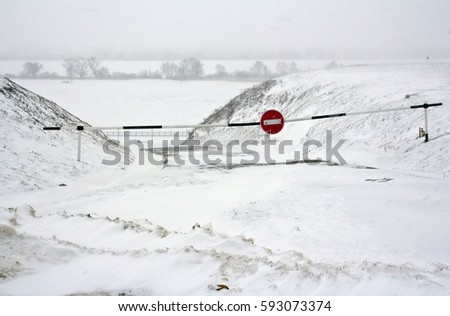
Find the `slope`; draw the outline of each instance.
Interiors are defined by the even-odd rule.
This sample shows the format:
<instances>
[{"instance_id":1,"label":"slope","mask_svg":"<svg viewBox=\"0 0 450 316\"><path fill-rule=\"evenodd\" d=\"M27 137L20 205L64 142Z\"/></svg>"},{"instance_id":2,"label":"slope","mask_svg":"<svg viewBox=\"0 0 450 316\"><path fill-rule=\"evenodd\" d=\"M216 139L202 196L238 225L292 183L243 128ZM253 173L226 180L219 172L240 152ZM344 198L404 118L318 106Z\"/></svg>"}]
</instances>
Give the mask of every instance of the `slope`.
<instances>
[{"instance_id":1,"label":"slope","mask_svg":"<svg viewBox=\"0 0 450 316\"><path fill-rule=\"evenodd\" d=\"M0 155L1 159L0 172L0 195L4 195L25 190L34 190L70 182L83 175L90 173L101 166L102 152L102 144L107 138L102 132L83 134L83 160L80 164L76 160L76 153L77 137L74 131L47 132L42 130L43 126L88 124L63 109L56 104L20 86L6 78L0 78L0 119L2 130L0 137Z\"/></svg>"},{"instance_id":2,"label":"slope","mask_svg":"<svg viewBox=\"0 0 450 316\"><path fill-rule=\"evenodd\" d=\"M413 171L423 171L438 173L450 171L450 162L447 158L450 153L450 114L446 108L450 101L450 64L435 64L357 66L307 72L288 76L266 82L243 93L209 116L203 123L248 122L258 121L263 112L269 109L277 109L287 118L307 117L315 115L383 109L427 103L442 102L445 106L429 110L429 125L430 142L426 144L418 136L418 127L424 127L424 110L394 112L327 119L286 124L283 130L272 138L279 142L283 140L292 140L294 145L286 154L291 155L294 150L301 150L303 144L308 140L317 140L325 144L326 130L332 130L334 144L340 139L345 139L345 143L340 150L341 154L349 164L366 164L379 167ZM192 136L204 142L208 139L215 139L226 143L234 139L242 142L249 139L263 140L264 133L259 126L251 127L208 129L203 128L195 130ZM316 149L313 145L310 156L325 158L324 147Z\"/></svg>"}]
</instances>

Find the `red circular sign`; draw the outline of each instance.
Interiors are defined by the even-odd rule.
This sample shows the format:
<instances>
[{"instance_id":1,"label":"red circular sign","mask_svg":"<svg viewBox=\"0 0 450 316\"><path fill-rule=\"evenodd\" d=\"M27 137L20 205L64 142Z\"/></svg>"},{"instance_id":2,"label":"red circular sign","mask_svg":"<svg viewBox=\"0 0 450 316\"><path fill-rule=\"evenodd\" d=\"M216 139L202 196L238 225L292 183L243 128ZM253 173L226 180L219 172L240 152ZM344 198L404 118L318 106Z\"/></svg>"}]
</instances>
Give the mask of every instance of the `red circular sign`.
<instances>
[{"instance_id":1,"label":"red circular sign","mask_svg":"<svg viewBox=\"0 0 450 316\"><path fill-rule=\"evenodd\" d=\"M260 122L261 127L266 133L271 134L275 134L279 132L283 129L284 123L284 119L283 115L279 112L275 110L267 110L262 116Z\"/></svg>"}]
</instances>

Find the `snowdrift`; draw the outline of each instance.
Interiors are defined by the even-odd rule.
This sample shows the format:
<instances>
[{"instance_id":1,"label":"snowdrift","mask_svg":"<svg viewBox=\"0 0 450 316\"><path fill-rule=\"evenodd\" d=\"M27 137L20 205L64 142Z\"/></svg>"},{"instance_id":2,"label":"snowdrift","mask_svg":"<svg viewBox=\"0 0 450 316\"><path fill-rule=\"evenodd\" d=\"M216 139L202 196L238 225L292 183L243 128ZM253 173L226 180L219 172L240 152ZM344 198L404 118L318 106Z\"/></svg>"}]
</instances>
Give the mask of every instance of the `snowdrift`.
<instances>
[{"instance_id":1,"label":"snowdrift","mask_svg":"<svg viewBox=\"0 0 450 316\"><path fill-rule=\"evenodd\" d=\"M2 130L0 137L0 155L1 159L0 172L0 195L27 190L37 189L49 186L53 186L72 181L78 177L91 172L101 166L102 152L102 143L108 138L102 133L84 133L82 141L83 142L82 163L77 163L76 158L77 134L72 131L42 131L43 126L52 126L77 124L90 125L63 109L56 104L20 86L6 78L0 78L0 119ZM118 146L116 150L122 150Z\"/></svg>"},{"instance_id":2,"label":"snowdrift","mask_svg":"<svg viewBox=\"0 0 450 316\"><path fill-rule=\"evenodd\" d=\"M269 109L277 109L287 118L307 117L316 115L392 108L427 103L442 102L445 106L429 110L429 125L430 142L426 144L418 136L418 127L424 127L424 110L415 110L336 118L285 124L284 129L272 138L278 140L292 140L297 146L291 150L299 150L306 140L315 139L324 143L326 130L332 130L334 140L347 139L340 151L347 163L364 164L406 170L428 171L438 173L450 171L450 162L447 158L450 154L450 112L446 109L450 102L450 65L446 63L434 63L434 64L354 66L296 74L269 81L250 89L236 97L223 107L210 115L203 123L250 122L259 121L262 114ZM201 140L216 139L225 142L234 139L243 141L250 139L262 140L265 134L258 125L254 127L211 129L196 129L192 136ZM324 153L317 152L309 156L324 158Z\"/></svg>"},{"instance_id":3,"label":"snowdrift","mask_svg":"<svg viewBox=\"0 0 450 316\"><path fill-rule=\"evenodd\" d=\"M69 214L65 212L40 216L28 205L5 209L0 207L0 251L5 257L0 263L0 295L217 295L221 285L225 284L229 288L219 293L226 295L293 295L311 294L326 295L337 293L352 294L431 295L447 294L449 266L436 262L426 267L418 267L411 263L399 264L366 261L360 262L330 263L314 262L295 250L278 253L255 244L253 239L242 236L231 236L214 232L212 226L194 224L188 233L168 230L147 220L131 221L118 218L101 217L94 213L80 214Z\"/></svg>"}]
</instances>

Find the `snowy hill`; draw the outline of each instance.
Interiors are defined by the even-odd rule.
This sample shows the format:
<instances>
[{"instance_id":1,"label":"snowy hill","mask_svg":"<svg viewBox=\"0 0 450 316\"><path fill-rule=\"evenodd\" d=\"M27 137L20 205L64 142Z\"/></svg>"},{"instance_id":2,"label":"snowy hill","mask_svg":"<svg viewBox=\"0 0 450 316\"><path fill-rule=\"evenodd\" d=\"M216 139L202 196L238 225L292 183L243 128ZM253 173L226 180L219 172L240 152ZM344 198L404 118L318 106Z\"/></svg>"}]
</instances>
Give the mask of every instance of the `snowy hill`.
<instances>
[{"instance_id":1,"label":"snowy hill","mask_svg":"<svg viewBox=\"0 0 450 316\"><path fill-rule=\"evenodd\" d=\"M418 127L424 127L424 110L394 112L346 117L291 123L286 123L283 130L273 138L277 140L291 140L297 145L291 149L299 149L306 140L315 139L324 143L326 130L332 130L334 143L341 139L347 139L340 151L347 163L362 164L405 170L427 171L437 173L450 171L450 113L447 108L450 103L450 64L437 64L357 66L307 72L288 76L266 82L243 93L209 116L203 123L250 122L259 121L262 114L269 109L277 109L287 118L307 117L315 115L385 109L428 103L443 102L444 107L429 109L429 131L431 141L426 144L418 136ZM198 129L194 132L194 136L202 141L209 139L216 139L221 141L254 139L263 140L264 133L259 126L242 128ZM319 150L310 157L324 157L324 153Z\"/></svg>"},{"instance_id":2,"label":"snowy hill","mask_svg":"<svg viewBox=\"0 0 450 316\"><path fill-rule=\"evenodd\" d=\"M8 193L43 188L73 181L78 177L89 173L101 166L102 142L108 138L102 133L83 133L83 144L82 163L77 163L76 156L77 136L75 132L66 130L57 132L41 130L45 126L53 126L79 124L89 125L63 109L56 104L20 86L6 78L0 78L0 120L2 127L2 133L0 137L0 155L1 159L0 174L0 196Z\"/></svg>"}]
</instances>

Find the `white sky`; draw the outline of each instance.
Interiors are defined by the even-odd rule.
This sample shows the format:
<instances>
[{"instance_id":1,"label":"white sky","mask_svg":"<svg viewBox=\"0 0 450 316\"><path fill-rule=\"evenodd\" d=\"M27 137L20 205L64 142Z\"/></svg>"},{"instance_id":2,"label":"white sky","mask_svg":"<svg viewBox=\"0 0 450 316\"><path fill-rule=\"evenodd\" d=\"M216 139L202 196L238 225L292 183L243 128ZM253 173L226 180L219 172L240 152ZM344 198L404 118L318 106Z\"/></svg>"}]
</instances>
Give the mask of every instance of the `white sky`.
<instances>
[{"instance_id":1,"label":"white sky","mask_svg":"<svg viewBox=\"0 0 450 316\"><path fill-rule=\"evenodd\" d=\"M30 54L55 53L69 54L106 52L110 53L133 52L173 52L185 54L195 53L235 57L247 55L258 57L269 53L280 57L290 54L312 57L361 58L422 58L426 56L450 58L450 0L246 0L90 0L0 0L0 54L26 53Z\"/></svg>"}]
</instances>

